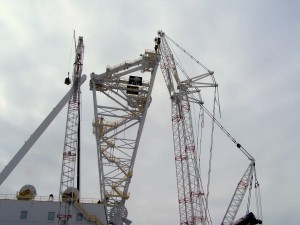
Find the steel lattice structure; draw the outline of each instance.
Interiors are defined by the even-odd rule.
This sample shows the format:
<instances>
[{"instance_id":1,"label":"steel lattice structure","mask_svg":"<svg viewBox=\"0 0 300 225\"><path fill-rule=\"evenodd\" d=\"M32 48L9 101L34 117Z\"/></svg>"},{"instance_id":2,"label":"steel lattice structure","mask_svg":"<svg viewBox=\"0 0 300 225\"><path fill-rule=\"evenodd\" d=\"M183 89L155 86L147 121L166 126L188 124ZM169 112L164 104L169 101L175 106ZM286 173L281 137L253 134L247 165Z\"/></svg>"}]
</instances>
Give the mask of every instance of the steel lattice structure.
<instances>
[{"instance_id":1,"label":"steel lattice structure","mask_svg":"<svg viewBox=\"0 0 300 225\"><path fill-rule=\"evenodd\" d=\"M203 189L200 174L200 162L199 145L195 143L197 130L193 127L194 119L191 112L191 106L196 103L200 109L199 120L204 122L204 111L212 120L213 124L216 124L251 162L238 184L222 221L221 225L244 224L262 224L262 210L258 179L257 181L254 159L215 118L214 109L212 115L204 106L200 92L205 87L214 87L216 91L217 86L212 72L176 43L163 32L159 31L156 40L155 51L148 50L138 59L120 64L113 67L107 67L106 72L98 75L91 73L90 88L93 92L94 112L93 131L96 137L100 190L101 201L107 214L103 216L104 221L90 214L79 204L80 168L80 98L81 94L80 87L87 77L82 74L83 57L84 51L83 38L79 36L73 71L73 83L72 87L29 138L6 166L0 174L0 186L66 104L68 106L60 185L60 201L58 217L58 224L64 225L71 224L72 206L78 209L89 222L101 225L128 225L132 223L127 217L126 201L129 197L129 187L133 174L133 169L141 136L147 113L151 100L151 95L157 70L159 63L171 100L171 112L178 196L180 221L180 225L207 225L211 224L208 206L209 180L207 186L207 195ZM175 60L167 39L173 43L193 60L207 71L207 73L190 78L179 63ZM249 210L253 179L255 182L258 220ZM249 192L247 210L246 215L234 222L236 216L248 188ZM187 79L182 82L179 78L178 71L183 73ZM74 186L76 166L77 161L77 190ZM210 82L203 82L206 77L212 78ZM33 199L31 195L23 198L27 200ZM70 84L69 77L64 82ZM208 179L210 175L210 166L209 165ZM215 93L214 106L216 102L216 92Z\"/></svg>"},{"instance_id":2,"label":"steel lattice structure","mask_svg":"<svg viewBox=\"0 0 300 225\"><path fill-rule=\"evenodd\" d=\"M76 49L76 53L74 65L73 70L73 75L72 79L73 81L72 88L73 92L68 103L68 107L67 116L65 136L64 145L61 174L60 189L60 199L62 202L60 206L59 213L59 217L62 224L69 224L70 207L70 203L76 201L79 196L75 196L73 191L75 178L76 167L76 163L80 146L80 93L81 95L80 87L81 73L82 75L83 57L84 51L83 38L79 36L78 43ZM79 189L79 184L77 188Z\"/></svg>"},{"instance_id":3,"label":"steel lattice structure","mask_svg":"<svg viewBox=\"0 0 300 225\"><path fill-rule=\"evenodd\" d=\"M190 96L197 88L204 87L216 87L216 83L199 83L197 81L214 73L210 72L195 78L184 81L180 81L177 70L177 64L165 36L164 32L158 31L159 37L157 40L157 46L162 58L160 66L162 72L170 95L171 101L172 125L173 133L174 148L178 195L180 222L181 225L185 225L208 224L207 211L205 203L205 197L200 178L197 151L195 144L195 138L193 133L193 129L190 103ZM176 90L174 86L174 82L176 86Z\"/></svg>"},{"instance_id":4,"label":"steel lattice structure","mask_svg":"<svg viewBox=\"0 0 300 225\"><path fill-rule=\"evenodd\" d=\"M197 164L197 158L191 120L190 109L190 104L187 95L184 91L175 94L172 98L172 122L174 146L175 161L178 193L179 209L181 224L197 224L205 218L203 209L204 203L203 197L204 193L201 189L199 172Z\"/></svg>"},{"instance_id":5,"label":"steel lattice structure","mask_svg":"<svg viewBox=\"0 0 300 225\"><path fill-rule=\"evenodd\" d=\"M247 169L239 182L231 200L221 224L222 225L232 225L239 209L246 192L250 184L252 184L253 178L255 171L255 161L253 160Z\"/></svg>"},{"instance_id":6,"label":"steel lattice structure","mask_svg":"<svg viewBox=\"0 0 300 225\"><path fill-rule=\"evenodd\" d=\"M150 50L146 50L139 60L129 61L113 67L108 67L105 73L97 75L93 73L91 75L90 87L93 92L94 100L94 110L95 118L93 123L93 127L97 145L100 187L101 201L106 205L108 212L108 220L116 225L132 223L127 218L127 211L125 207L125 202L129 197L129 186L133 173L133 168L148 108L151 101L151 94L160 58L159 54ZM139 71L138 76L134 74ZM148 78L149 82L144 81Z\"/></svg>"}]
</instances>

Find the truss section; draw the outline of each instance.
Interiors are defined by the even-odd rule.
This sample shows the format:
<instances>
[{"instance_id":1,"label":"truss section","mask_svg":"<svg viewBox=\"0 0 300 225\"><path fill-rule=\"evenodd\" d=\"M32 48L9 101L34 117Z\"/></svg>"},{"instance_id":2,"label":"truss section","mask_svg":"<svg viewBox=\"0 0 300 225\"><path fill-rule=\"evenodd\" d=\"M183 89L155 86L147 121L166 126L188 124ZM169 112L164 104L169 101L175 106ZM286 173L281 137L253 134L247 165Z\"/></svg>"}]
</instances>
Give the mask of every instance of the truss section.
<instances>
[{"instance_id":1,"label":"truss section","mask_svg":"<svg viewBox=\"0 0 300 225\"><path fill-rule=\"evenodd\" d=\"M83 38L79 36L78 44L76 48L76 53L73 71L73 83L72 87L73 91L68 103L68 108L66 126L64 145L60 185L60 199L61 201L59 209L59 224L70 224L70 216L69 218L71 208L69 204L75 202L79 198L79 194L75 195L75 189L74 184L76 168L76 164L79 150L80 146L80 97L81 93L80 88L80 81L82 72L83 60L84 49Z\"/></svg>"},{"instance_id":2,"label":"truss section","mask_svg":"<svg viewBox=\"0 0 300 225\"><path fill-rule=\"evenodd\" d=\"M253 175L255 174L255 161L253 160L238 183L237 187L232 198L228 208L222 221L221 225L232 225L239 209L246 192L248 188L252 183L253 179Z\"/></svg>"},{"instance_id":3,"label":"truss section","mask_svg":"<svg viewBox=\"0 0 300 225\"><path fill-rule=\"evenodd\" d=\"M151 102L151 94L160 57L156 52L150 50L146 50L139 59L132 61L127 61L121 64L111 67L108 66L105 73L98 75L94 73L91 74L90 88L93 92L95 118L93 122L93 132L96 138L99 172L101 201L106 204L108 211L108 215L122 218L115 211L123 212L119 207L124 207L126 201L129 197L129 186L133 173L133 169L136 156L148 108ZM115 224L119 224L119 221L114 221ZM110 222L115 218L109 218ZM114 213L110 213L113 208ZM117 206L119 210L115 210Z\"/></svg>"},{"instance_id":4,"label":"truss section","mask_svg":"<svg viewBox=\"0 0 300 225\"><path fill-rule=\"evenodd\" d=\"M172 128L173 132L174 149L178 197L180 221L180 225L207 225L209 220L206 196L202 186L199 168L200 157L198 154L199 150L195 143L196 138L194 134L195 127L193 127L194 121L191 111L191 107L193 103L199 104L199 102L203 103L202 96L200 92L202 88L209 87L216 87L216 82L212 81L205 82L206 78L211 78L214 72L208 71L204 74L189 78L180 63L175 60L173 53L166 38L165 32L159 31L159 36L156 40L157 48L161 55L162 59L160 63L160 67L167 87L170 95L171 103ZM180 80L178 71L185 75L185 80Z\"/></svg>"},{"instance_id":5,"label":"truss section","mask_svg":"<svg viewBox=\"0 0 300 225\"><path fill-rule=\"evenodd\" d=\"M73 78L73 93L69 101L68 107L65 136L63 155L60 188L60 198L62 198L63 193L66 189L70 187L74 187L75 169L76 165L77 151L79 147L79 132L80 110L80 93L81 93L79 84L82 72L83 58L84 47L83 42L83 38L79 36L79 41L76 49L76 53L74 65Z\"/></svg>"},{"instance_id":6,"label":"truss section","mask_svg":"<svg viewBox=\"0 0 300 225\"><path fill-rule=\"evenodd\" d=\"M179 92L172 97L172 122L174 145L174 149L176 170L178 194L179 210L181 220L181 224L199 224L204 220L204 209L205 202L204 197L204 192L201 187L200 180L200 176L197 163L197 154L194 139L191 115L190 114L190 106L187 95Z\"/></svg>"}]
</instances>

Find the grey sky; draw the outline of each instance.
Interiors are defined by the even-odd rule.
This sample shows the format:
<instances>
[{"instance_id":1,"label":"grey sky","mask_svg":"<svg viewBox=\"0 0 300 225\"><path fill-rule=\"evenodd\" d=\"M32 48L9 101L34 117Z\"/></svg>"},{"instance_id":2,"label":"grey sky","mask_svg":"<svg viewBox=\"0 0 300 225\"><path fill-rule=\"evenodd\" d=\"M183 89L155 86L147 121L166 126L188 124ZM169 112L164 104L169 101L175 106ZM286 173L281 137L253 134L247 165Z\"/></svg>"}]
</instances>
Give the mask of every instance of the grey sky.
<instances>
[{"instance_id":1,"label":"grey sky","mask_svg":"<svg viewBox=\"0 0 300 225\"><path fill-rule=\"evenodd\" d=\"M261 186L264 224L298 224L300 179L299 180L300 160L298 141L300 132L298 114L300 99L298 87L300 82L299 53L300 1L285 1L144 1L130 0L126 1L3 1L0 6L0 41L1 45L0 64L0 171L4 167L45 117L69 89L63 82L72 66L74 46L72 40L73 30L85 40L84 74L104 72L107 65L115 65L123 61L137 58L145 49L154 47L154 39L158 29L163 30L215 73L215 77L219 85L222 115L221 123L256 159L258 176ZM135 166L134 175L130 188L131 195L128 202L129 218L136 224L178 224L178 210L169 98L160 70L158 72L153 93L153 100L149 110ZM14 194L26 183L34 184L39 195L58 194L66 113L66 108L53 123L0 188L0 194ZM238 181L248 166L248 161L217 128L214 143L212 178L210 194L210 209L214 224L220 223ZM82 196L99 198L95 140L92 131L92 95L86 82L82 88L83 101L82 142L83 155L82 168ZM203 171L204 182L208 175Z\"/></svg>"}]
</instances>

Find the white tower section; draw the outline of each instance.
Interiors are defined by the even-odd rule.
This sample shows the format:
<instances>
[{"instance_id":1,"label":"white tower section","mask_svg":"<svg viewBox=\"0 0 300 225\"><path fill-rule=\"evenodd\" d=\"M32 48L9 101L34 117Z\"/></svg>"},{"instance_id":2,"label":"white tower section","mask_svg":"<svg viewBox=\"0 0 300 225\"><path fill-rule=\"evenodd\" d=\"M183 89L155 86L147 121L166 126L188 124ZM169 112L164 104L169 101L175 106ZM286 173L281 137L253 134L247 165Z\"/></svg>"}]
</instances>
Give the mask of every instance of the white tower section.
<instances>
[{"instance_id":1,"label":"white tower section","mask_svg":"<svg viewBox=\"0 0 300 225\"><path fill-rule=\"evenodd\" d=\"M62 164L60 187L60 191L59 195L61 203L58 216L62 224L69 224L70 215L71 215L70 208L71 210L70 204L75 202L79 197L78 190L74 188L75 175L76 169L76 159L77 159L80 147L80 93L81 95L80 86L80 82L82 71L84 48L83 42L83 38L79 36L78 43L76 49L76 53L73 71L72 83L73 87L73 92L69 100L68 107L66 126L64 145ZM77 176L77 180L79 179Z\"/></svg>"},{"instance_id":2,"label":"white tower section","mask_svg":"<svg viewBox=\"0 0 300 225\"><path fill-rule=\"evenodd\" d=\"M149 106L151 102L151 94L160 58L159 54L150 50L146 50L140 58L133 61L127 61L114 67L107 67L106 72L98 75L93 73L91 75L90 87L93 92L95 118L93 124L93 131L96 137L98 160L101 201L106 205L108 213L108 220L115 225L128 224L132 223L127 218L127 211L125 207L125 202L129 197L129 186L133 173L133 168L147 112Z\"/></svg>"},{"instance_id":3,"label":"white tower section","mask_svg":"<svg viewBox=\"0 0 300 225\"><path fill-rule=\"evenodd\" d=\"M191 99L191 95L193 98L193 93L200 92L200 87L215 87L216 83L201 83L200 80L213 74L212 72L208 71L208 73L184 81L180 81L177 69L178 64L175 60L172 52L166 39L165 32L159 31L159 38L156 39L157 44L157 48L161 54L162 59L160 65L171 99L171 105L172 123L174 147L175 160L178 196L180 220L180 225L196 225L200 224L204 225L208 224L206 201L204 191L202 187L199 169L199 159L197 154L198 150L196 148L193 124L191 112L191 106L192 102L200 102L200 100Z\"/></svg>"}]
</instances>

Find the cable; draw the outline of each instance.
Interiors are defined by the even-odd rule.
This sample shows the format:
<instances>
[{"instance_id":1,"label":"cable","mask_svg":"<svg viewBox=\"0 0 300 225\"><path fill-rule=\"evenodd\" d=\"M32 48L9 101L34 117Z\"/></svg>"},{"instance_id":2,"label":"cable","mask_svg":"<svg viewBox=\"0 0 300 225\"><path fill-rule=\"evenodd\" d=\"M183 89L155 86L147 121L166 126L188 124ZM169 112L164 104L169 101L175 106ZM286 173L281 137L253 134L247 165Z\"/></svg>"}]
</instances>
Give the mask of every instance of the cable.
<instances>
[{"instance_id":1,"label":"cable","mask_svg":"<svg viewBox=\"0 0 300 225\"><path fill-rule=\"evenodd\" d=\"M75 53L78 53L76 51L77 47L76 40L75 29L73 32L74 43L75 45Z\"/></svg>"},{"instance_id":2,"label":"cable","mask_svg":"<svg viewBox=\"0 0 300 225\"><path fill-rule=\"evenodd\" d=\"M197 137L200 137L198 138L197 139L197 147L198 151L199 155L198 153L199 170L200 176L201 174L201 163L202 147L203 135L204 119L204 113L203 109L200 108L198 119L198 126L197 124L198 129L198 133ZM200 93L199 94L200 96Z\"/></svg>"},{"instance_id":3,"label":"cable","mask_svg":"<svg viewBox=\"0 0 300 225\"><path fill-rule=\"evenodd\" d=\"M166 38L168 39L180 49L185 53L191 58L198 64L206 70L206 71L211 72L208 68L203 65L200 61L195 58L183 48L168 36L165 34Z\"/></svg>"},{"instance_id":4,"label":"cable","mask_svg":"<svg viewBox=\"0 0 300 225\"><path fill-rule=\"evenodd\" d=\"M211 173L212 161L213 145L214 129L214 122L212 119L211 139L210 149L209 164L208 174L207 191L206 206L208 209L208 201L209 193L210 181ZM215 111L216 95L216 88L215 90L214 96L213 111L213 118L215 115Z\"/></svg>"},{"instance_id":5,"label":"cable","mask_svg":"<svg viewBox=\"0 0 300 225\"><path fill-rule=\"evenodd\" d=\"M174 56L173 59L175 63L183 74L185 75L186 79L189 79L189 77L187 73L185 72L184 67L183 67L181 62L180 61L179 57L177 56L175 51L173 49L171 45L169 45L171 49L173 55L175 54L177 60L175 60Z\"/></svg>"},{"instance_id":6,"label":"cable","mask_svg":"<svg viewBox=\"0 0 300 225\"><path fill-rule=\"evenodd\" d=\"M257 176L255 168L254 168L255 184L255 196L256 200L257 214L258 217L262 222L263 220L262 205L261 200L260 187L259 183L257 179Z\"/></svg>"},{"instance_id":7,"label":"cable","mask_svg":"<svg viewBox=\"0 0 300 225\"><path fill-rule=\"evenodd\" d=\"M250 210L250 205L251 201L250 203L251 198L252 188L253 179L253 175L252 175L249 186L249 191L248 198L247 207L246 214L248 214Z\"/></svg>"},{"instance_id":8,"label":"cable","mask_svg":"<svg viewBox=\"0 0 300 225\"><path fill-rule=\"evenodd\" d=\"M211 114L208 109L206 109L204 105L200 102L197 103L200 105L201 108L202 106L207 115L209 115L221 130L231 139L234 144L236 144L236 145L242 152L243 153L246 155L249 160L254 161L254 158L241 146L242 145L238 143L233 137L221 124L214 116L214 115Z\"/></svg>"}]
</instances>

